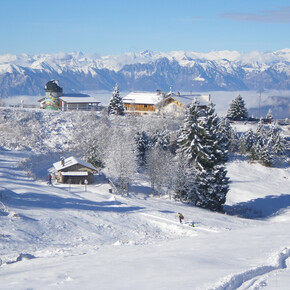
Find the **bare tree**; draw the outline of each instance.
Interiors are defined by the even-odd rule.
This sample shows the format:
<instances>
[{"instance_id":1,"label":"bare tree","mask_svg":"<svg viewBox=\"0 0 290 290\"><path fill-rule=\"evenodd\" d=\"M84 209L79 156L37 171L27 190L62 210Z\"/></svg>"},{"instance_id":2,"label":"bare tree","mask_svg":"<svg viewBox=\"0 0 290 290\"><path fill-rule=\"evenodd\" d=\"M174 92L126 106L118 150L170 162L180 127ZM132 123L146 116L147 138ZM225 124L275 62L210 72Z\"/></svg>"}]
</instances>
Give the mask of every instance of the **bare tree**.
<instances>
[{"instance_id":1,"label":"bare tree","mask_svg":"<svg viewBox=\"0 0 290 290\"><path fill-rule=\"evenodd\" d=\"M107 148L105 157L104 158L107 174L112 179L119 184L120 192L122 195L125 191L128 195L129 188L129 184L134 177L137 171L136 150L136 145L131 135L127 130L119 128L115 128L113 132L112 131L112 136Z\"/></svg>"},{"instance_id":2,"label":"bare tree","mask_svg":"<svg viewBox=\"0 0 290 290\"><path fill-rule=\"evenodd\" d=\"M173 159L173 154L168 151L155 147L157 148L151 148L147 156L147 165L148 175L150 180L152 192L153 197L155 194L155 190L157 190L157 194L160 198L162 192L163 186L168 188L171 184L172 172L172 167L174 166Z\"/></svg>"}]
</instances>

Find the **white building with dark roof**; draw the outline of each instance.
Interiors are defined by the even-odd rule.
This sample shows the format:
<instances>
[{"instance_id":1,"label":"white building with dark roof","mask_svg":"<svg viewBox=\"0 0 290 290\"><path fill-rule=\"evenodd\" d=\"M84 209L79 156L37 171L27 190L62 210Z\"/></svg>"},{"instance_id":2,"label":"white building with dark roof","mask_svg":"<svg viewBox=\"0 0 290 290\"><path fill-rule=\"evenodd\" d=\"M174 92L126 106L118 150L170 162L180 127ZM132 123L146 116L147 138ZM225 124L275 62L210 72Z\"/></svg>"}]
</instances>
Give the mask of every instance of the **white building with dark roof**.
<instances>
[{"instance_id":1,"label":"white building with dark roof","mask_svg":"<svg viewBox=\"0 0 290 290\"><path fill-rule=\"evenodd\" d=\"M91 96L84 94L64 94L58 99L60 99L59 104L61 111L78 110L98 110L98 109L100 102L95 98Z\"/></svg>"},{"instance_id":2,"label":"white building with dark roof","mask_svg":"<svg viewBox=\"0 0 290 290\"><path fill-rule=\"evenodd\" d=\"M76 93L78 94L63 94L63 89L59 86L59 82L56 80L52 80L47 82L45 86L45 97L37 101L40 103L40 108L44 109L57 110L67 111L72 110L99 110L99 106L100 102L94 97L92 97L86 94Z\"/></svg>"}]
</instances>

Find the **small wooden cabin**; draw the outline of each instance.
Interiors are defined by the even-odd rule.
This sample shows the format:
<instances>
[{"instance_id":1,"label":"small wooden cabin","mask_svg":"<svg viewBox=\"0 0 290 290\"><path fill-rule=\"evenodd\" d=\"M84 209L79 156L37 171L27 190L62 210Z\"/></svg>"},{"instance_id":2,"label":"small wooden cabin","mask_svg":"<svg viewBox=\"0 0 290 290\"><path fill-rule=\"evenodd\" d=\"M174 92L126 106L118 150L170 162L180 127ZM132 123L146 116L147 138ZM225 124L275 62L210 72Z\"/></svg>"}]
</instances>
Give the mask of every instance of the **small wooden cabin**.
<instances>
[{"instance_id":1,"label":"small wooden cabin","mask_svg":"<svg viewBox=\"0 0 290 290\"><path fill-rule=\"evenodd\" d=\"M97 170L92 164L71 156L71 157L64 159L61 160L53 164L54 168L53 174L58 183L83 184L86 179L88 181L88 183L92 183L94 179L93 173L94 174Z\"/></svg>"}]
</instances>

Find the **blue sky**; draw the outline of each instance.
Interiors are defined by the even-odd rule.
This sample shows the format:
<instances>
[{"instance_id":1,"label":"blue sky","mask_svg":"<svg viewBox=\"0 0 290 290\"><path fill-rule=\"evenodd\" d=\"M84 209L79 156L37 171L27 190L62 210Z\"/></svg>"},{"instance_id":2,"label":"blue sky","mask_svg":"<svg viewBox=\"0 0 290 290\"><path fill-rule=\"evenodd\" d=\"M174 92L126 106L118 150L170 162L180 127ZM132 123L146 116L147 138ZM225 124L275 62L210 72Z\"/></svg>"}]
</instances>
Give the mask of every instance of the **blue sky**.
<instances>
[{"instance_id":1,"label":"blue sky","mask_svg":"<svg viewBox=\"0 0 290 290\"><path fill-rule=\"evenodd\" d=\"M256 50L263 51L269 51L290 48L290 0L284 0L154 0L139 1L135 0L54 0L47 1L38 0L0 0L0 35L1 39L0 54L10 53L15 54L25 53L32 54L81 51L85 53L97 53L102 55L113 54L120 54L126 52L139 52L144 50L161 51L166 52L176 50L203 52L208 52L212 50L234 50L245 52Z\"/></svg>"}]
</instances>

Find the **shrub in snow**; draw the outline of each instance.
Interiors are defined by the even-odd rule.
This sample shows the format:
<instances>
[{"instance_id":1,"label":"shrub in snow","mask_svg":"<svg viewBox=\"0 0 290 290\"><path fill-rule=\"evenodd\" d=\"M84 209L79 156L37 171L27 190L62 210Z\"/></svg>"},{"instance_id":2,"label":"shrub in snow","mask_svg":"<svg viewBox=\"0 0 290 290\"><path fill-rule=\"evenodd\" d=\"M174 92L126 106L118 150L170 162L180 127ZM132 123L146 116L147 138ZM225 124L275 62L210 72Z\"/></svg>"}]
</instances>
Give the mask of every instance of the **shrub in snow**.
<instances>
[{"instance_id":1,"label":"shrub in snow","mask_svg":"<svg viewBox=\"0 0 290 290\"><path fill-rule=\"evenodd\" d=\"M266 166L272 166L274 158L274 156L282 155L285 151L285 141L280 134L280 130L277 124L272 125L269 130L266 130L265 126L262 121L259 121L256 132L255 134L252 130L248 130L245 134L242 135L241 140L241 144L240 146L242 154L250 153L250 161L257 161Z\"/></svg>"}]
</instances>

